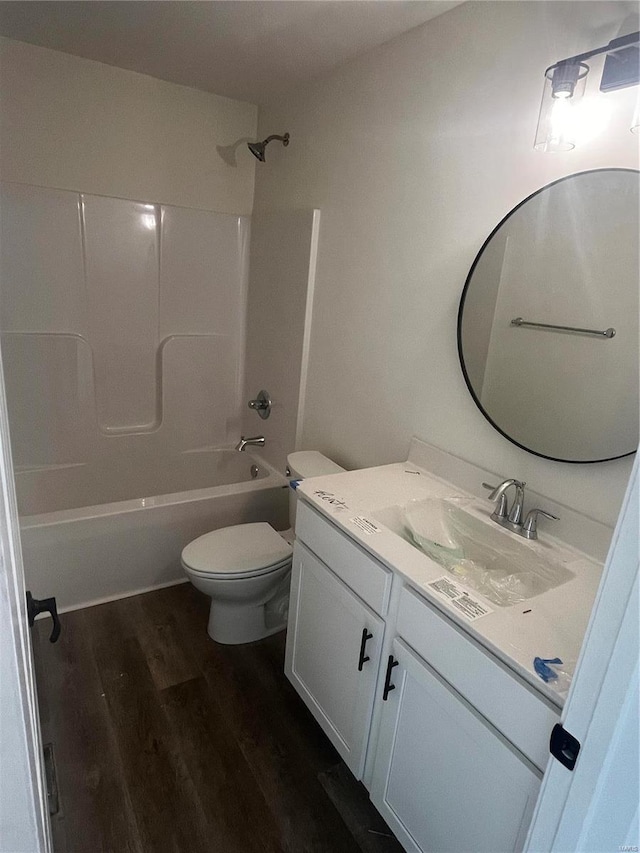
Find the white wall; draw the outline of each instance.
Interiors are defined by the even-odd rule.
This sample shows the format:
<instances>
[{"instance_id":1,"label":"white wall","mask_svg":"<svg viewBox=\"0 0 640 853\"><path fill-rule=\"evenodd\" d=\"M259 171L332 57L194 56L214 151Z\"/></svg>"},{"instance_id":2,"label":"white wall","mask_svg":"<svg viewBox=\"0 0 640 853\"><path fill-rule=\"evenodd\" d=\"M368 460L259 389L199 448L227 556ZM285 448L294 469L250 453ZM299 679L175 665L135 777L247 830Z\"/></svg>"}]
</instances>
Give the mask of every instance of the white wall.
<instances>
[{"instance_id":1,"label":"white wall","mask_svg":"<svg viewBox=\"0 0 640 853\"><path fill-rule=\"evenodd\" d=\"M547 183L566 174L606 166L638 167L637 138L628 132L634 89L601 96L622 110L610 120L608 132L566 154L546 155L532 150L545 67L560 59L609 41L632 6L624 3L574 2L470 2L370 52L260 113L259 134L290 131L291 145L271 158L257 173L255 211L317 206L322 211L303 446L320 449L346 466L366 466L405 458L411 434L500 473L525 479L537 490L609 524L615 520L631 465L628 459L588 467L546 461L520 450L496 433L476 408L464 384L456 350L456 313L467 271L488 233L516 203ZM598 85L596 61L590 83Z\"/></svg>"},{"instance_id":2,"label":"white wall","mask_svg":"<svg viewBox=\"0 0 640 853\"><path fill-rule=\"evenodd\" d=\"M229 165L216 149L255 136L257 113L256 106L59 52L0 37L0 174L4 180L131 199L138 199L237 214L251 214L256 161L243 144L236 151L236 166Z\"/></svg>"}]
</instances>

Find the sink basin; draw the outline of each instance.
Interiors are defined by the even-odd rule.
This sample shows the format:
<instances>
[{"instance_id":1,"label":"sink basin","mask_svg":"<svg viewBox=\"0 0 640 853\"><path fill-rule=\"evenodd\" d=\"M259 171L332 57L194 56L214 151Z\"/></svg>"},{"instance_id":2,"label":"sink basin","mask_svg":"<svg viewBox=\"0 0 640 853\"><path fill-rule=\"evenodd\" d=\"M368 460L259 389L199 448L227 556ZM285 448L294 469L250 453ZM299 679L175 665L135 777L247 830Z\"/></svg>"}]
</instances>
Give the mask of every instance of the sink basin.
<instances>
[{"instance_id":1,"label":"sink basin","mask_svg":"<svg viewBox=\"0 0 640 853\"><path fill-rule=\"evenodd\" d=\"M409 543L423 552L463 584L474 589L497 606L510 606L529 599L561 585L575 576L559 562L542 553L540 548L497 526L478 517L470 512L474 499L454 497L414 501L402 506L390 507L377 512L375 518Z\"/></svg>"}]
</instances>

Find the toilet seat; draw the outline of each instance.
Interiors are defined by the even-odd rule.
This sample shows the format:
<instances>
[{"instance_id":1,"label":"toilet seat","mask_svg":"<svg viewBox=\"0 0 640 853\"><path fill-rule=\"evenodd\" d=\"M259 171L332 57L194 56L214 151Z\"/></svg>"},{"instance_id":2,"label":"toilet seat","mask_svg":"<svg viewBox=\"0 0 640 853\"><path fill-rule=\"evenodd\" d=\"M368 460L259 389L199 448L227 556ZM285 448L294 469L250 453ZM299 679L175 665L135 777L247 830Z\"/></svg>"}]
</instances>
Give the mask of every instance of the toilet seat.
<instances>
[{"instance_id":1,"label":"toilet seat","mask_svg":"<svg viewBox=\"0 0 640 853\"><path fill-rule=\"evenodd\" d=\"M197 538L187 545L182 552L182 563L185 569L204 577L229 580L255 577L275 571L290 563L292 548L268 523L259 522L231 526L213 531Z\"/></svg>"},{"instance_id":2,"label":"toilet seat","mask_svg":"<svg viewBox=\"0 0 640 853\"><path fill-rule=\"evenodd\" d=\"M204 579L223 581L233 581L261 577L275 572L283 568L291 565L291 559L290 557L281 563L267 567L263 569L245 573L239 572L216 573L208 571L198 571L188 566L183 563L183 568L191 575L195 577L200 577Z\"/></svg>"}]
</instances>

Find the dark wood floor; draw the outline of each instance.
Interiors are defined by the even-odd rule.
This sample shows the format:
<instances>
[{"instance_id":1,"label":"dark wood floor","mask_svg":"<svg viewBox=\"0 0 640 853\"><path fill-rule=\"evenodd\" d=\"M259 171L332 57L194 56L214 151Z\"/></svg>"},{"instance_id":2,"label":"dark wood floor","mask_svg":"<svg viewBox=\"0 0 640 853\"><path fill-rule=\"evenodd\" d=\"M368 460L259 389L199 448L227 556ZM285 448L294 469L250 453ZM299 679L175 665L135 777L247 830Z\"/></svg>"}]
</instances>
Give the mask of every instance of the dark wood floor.
<instances>
[{"instance_id":1,"label":"dark wood floor","mask_svg":"<svg viewBox=\"0 0 640 853\"><path fill-rule=\"evenodd\" d=\"M284 633L246 646L219 646L206 635L208 599L187 584L62 615L63 632L57 645L47 643L50 621L38 621L33 634L43 739L54 743L61 811L52 820L56 853L275 853L282 850L291 853L400 853L401 849L369 801L365 789L353 779L283 674Z\"/></svg>"}]
</instances>

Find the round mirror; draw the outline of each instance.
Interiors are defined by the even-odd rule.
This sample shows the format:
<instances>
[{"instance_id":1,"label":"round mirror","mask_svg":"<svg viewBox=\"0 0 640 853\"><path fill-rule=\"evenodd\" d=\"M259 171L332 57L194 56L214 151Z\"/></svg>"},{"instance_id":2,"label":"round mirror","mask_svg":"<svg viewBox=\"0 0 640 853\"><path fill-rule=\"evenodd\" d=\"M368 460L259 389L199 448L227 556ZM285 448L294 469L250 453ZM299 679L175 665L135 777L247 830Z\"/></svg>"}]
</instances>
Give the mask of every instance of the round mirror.
<instances>
[{"instance_id":1,"label":"round mirror","mask_svg":"<svg viewBox=\"0 0 640 853\"><path fill-rule=\"evenodd\" d=\"M639 172L627 169L603 169L570 175L541 189L516 206L489 235L472 265L463 290L458 317L458 348L464 377L475 402L492 425L508 439L531 453L558 461L583 463L609 460L631 454L637 449L639 412Z\"/></svg>"}]
</instances>

